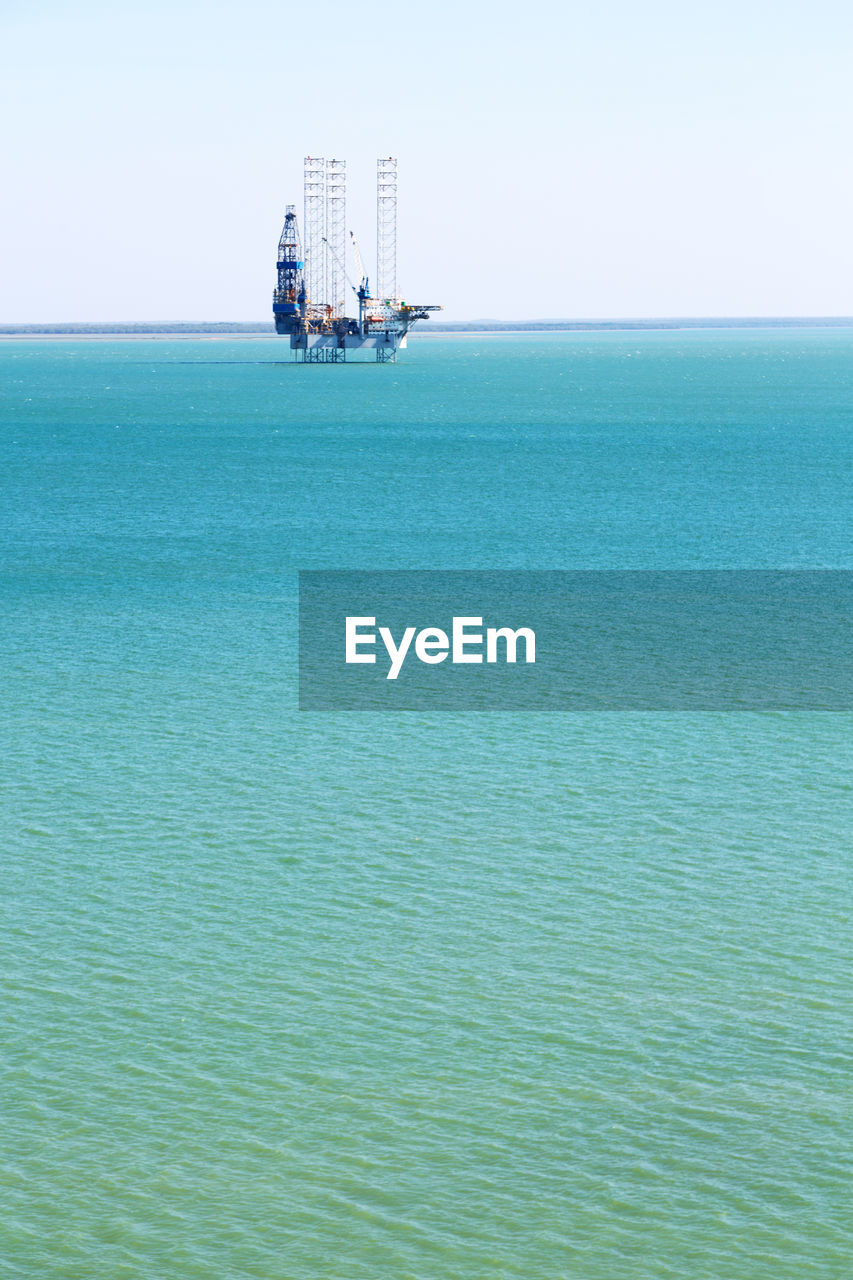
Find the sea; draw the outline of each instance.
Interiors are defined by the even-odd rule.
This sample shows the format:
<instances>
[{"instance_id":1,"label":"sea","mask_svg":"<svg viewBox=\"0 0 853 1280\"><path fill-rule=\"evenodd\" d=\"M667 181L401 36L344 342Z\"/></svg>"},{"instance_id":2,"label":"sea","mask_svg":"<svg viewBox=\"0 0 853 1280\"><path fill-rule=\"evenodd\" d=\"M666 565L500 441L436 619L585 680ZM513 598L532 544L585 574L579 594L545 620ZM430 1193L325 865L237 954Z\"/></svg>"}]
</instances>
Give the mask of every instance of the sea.
<instances>
[{"instance_id":1,"label":"sea","mask_svg":"<svg viewBox=\"0 0 853 1280\"><path fill-rule=\"evenodd\" d=\"M41 1280L838 1280L853 1273L850 954L853 716L847 712L304 712L297 704L297 571L309 569L853 569L853 329L804 328L413 336L397 365L299 366L278 339L10 340L0 343L0 652L2 656L0 1276Z\"/></svg>"}]
</instances>

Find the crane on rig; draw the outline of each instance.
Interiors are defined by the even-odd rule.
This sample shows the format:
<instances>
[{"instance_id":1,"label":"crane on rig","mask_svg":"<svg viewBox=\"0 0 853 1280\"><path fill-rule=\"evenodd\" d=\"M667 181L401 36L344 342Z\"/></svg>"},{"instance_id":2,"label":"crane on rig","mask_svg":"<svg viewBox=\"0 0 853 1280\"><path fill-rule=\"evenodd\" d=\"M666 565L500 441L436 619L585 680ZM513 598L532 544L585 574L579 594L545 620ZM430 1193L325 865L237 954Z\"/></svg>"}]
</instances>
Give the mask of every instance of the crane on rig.
<instances>
[{"instance_id":1,"label":"crane on rig","mask_svg":"<svg viewBox=\"0 0 853 1280\"><path fill-rule=\"evenodd\" d=\"M349 231L359 279L359 288L355 290L359 305L359 329L362 333L364 329L364 317L365 305L370 298L369 283L362 261L357 239L352 231Z\"/></svg>"},{"instance_id":2,"label":"crane on rig","mask_svg":"<svg viewBox=\"0 0 853 1280\"><path fill-rule=\"evenodd\" d=\"M363 334L364 324L364 309L366 301L370 300L369 283L365 273L359 248L354 232L349 232L359 278L359 286L354 284L347 270L346 263L339 258L335 249L324 236L324 242L327 246L329 252L340 269L350 287L357 297L359 304L358 329L360 334Z\"/></svg>"},{"instance_id":3,"label":"crane on rig","mask_svg":"<svg viewBox=\"0 0 853 1280\"><path fill-rule=\"evenodd\" d=\"M360 281L359 289L363 291L365 298L369 298L369 283L365 273L357 240L354 233L350 231L350 238ZM360 291L356 289L356 294Z\"/></svg>"}]
</instances>

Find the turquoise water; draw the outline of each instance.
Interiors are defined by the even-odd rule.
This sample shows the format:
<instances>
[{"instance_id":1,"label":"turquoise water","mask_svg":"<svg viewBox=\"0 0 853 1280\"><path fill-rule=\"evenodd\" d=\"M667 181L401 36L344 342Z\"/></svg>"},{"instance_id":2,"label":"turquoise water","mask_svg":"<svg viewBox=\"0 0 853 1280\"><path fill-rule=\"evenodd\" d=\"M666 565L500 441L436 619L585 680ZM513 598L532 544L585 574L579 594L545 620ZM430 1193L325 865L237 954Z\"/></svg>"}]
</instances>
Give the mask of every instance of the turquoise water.
<instances>
[{"instance_id":1,"label":"turquoise water","mask_svg":"<svg viewBox=\"0 0 853 1280\"><path fill-rule=\"evenodd\" d=\"M294 368L275 341L10 342L0 345L3 608L2 1063L0 1078L0 1256L3 1277L396 1280L647 1280L836 1280L850 1272L849 940L852 718L848 714L314 715L295 711L295 569L300 568L516 568L853 567L853 331L417 337L396 367Z\"/></svg>"}]
</instances>

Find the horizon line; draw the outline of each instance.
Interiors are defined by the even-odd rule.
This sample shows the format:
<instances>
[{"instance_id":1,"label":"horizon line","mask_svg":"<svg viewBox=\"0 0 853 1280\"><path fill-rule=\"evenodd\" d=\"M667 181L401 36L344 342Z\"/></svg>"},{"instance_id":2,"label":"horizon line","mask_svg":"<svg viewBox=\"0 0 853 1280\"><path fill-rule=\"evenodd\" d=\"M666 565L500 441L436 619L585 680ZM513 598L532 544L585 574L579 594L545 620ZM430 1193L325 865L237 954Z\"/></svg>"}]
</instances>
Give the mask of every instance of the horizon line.
<instances>
[{"instance_id":1,"label":"horizon line","mask_svg":"<svg viewBox=\"0 0 853 1280\"><path fill-rule=\"evenodd\" d=\"M480 329L541 326L571 328L592 328L622 326L648 326L673 325L741 327L755 326L804 325L841 326L853 324L853 316L801 315L706 316L698 315L588 318L552 317L524 319L477 318L454 320L428 320L428 328L419 328L418 333L456 330L463 327ZM0 322L0 334L31 333L117 332L172 331L210 332L217 331L275 333L273 322L264 320L239 321L235 320L55 321Z\"/></svg>"}]
</instances>

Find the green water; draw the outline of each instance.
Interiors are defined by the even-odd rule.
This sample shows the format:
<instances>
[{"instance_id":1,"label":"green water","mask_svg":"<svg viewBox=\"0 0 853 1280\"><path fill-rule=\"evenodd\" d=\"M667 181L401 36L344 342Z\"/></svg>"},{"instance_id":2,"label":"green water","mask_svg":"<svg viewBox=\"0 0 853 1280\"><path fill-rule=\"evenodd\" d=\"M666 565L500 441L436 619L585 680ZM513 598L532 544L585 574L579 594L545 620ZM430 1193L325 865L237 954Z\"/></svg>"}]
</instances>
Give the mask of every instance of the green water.
<instances>
[{"instance_id":1,"label":"green water","mask_svg":"<svg viewBox=\"0 0 853 1280\"><path fill-rule=\"evenodd\" d=\"M802 331L417 339L396 368L292 368L275 342L6 343L0 346L3 606L2 1063L0 1082L0 1257L3 1277L396 1280L705 1280L839 1280L851 1270L850 978L851 716L833 713L314 715L295 711L295 569L305 568L851 567L853 332Z\"/></svg>"}]
</instances>

